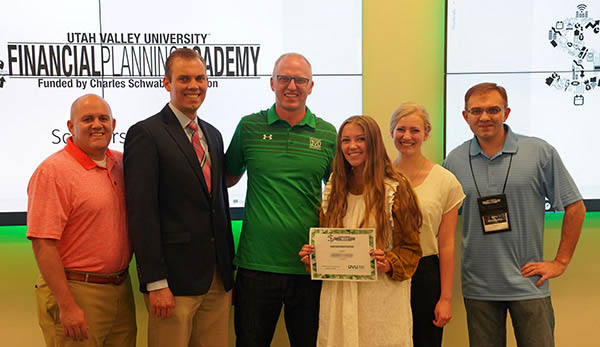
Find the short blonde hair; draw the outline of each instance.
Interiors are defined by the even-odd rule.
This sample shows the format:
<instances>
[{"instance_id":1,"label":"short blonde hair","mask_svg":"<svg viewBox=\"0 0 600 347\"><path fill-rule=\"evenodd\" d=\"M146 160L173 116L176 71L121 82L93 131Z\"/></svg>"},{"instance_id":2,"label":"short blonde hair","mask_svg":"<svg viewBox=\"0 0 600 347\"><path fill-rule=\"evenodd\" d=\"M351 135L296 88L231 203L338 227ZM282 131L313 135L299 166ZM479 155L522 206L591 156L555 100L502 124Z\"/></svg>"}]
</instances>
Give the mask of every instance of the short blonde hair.
<instances>
[{"instance_id":1,"label":"short blonde hair","mask_svg":"<svg viewBox=\"0 0 600 347\"><path fill-rule=\"evenodd\" d=\"M390 120L390 134L394 134L395 127L401 118L414 114L418 116L423 120L425 133L429 133L432 128L429 114L424 106L420 104L413 102L408 101L401 104L393 113Z\"/></svg>"}]
</instances>

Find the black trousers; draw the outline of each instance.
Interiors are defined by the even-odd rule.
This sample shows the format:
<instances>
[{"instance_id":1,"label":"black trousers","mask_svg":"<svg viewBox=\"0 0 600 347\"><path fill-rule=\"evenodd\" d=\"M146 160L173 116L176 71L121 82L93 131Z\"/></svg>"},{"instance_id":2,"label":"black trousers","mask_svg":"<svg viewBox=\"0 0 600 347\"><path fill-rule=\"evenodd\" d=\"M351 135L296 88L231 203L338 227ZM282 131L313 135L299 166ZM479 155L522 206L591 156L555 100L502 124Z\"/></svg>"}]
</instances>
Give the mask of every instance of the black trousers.
<instances>
[{"instance_id":1,"label":"black trousers","mask_svg":"<svg viewBox=\"0 0 600 347\"><path fill-rule=\"evenodd\" d=\"M310 275L279 274L238 268L234 296L235 309L234 314L234 321L237 347L269 347L271 343L278 319L283 305L286 329L289 337L291 347L311 347L316 345L318 326L321 281L312 281Z\"/></svg>"},{"instance_id":2,"label":"black trousers","mask_svg":"<svg viewBox=\"0 0 600 347\"><path fill-rule=\"evenodd\" d=\"M441 294L441 285L440 276L439 259L437 255L433 255L421 258L416 272L412 278L411 285L411 306L413 318L413 343L414 347L441 347L442 341L443 329L435 326L432 321L435 319L434 311Z\"/></svg>"}]
</instances>

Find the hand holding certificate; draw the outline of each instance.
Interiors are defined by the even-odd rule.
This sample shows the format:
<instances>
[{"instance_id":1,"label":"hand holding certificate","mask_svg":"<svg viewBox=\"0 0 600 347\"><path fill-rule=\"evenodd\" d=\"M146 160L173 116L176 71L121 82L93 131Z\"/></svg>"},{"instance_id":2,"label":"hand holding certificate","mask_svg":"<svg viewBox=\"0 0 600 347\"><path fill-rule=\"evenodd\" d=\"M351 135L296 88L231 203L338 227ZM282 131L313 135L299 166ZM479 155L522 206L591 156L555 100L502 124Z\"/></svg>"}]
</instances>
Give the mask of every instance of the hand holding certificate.
<instances>
[{"instance_id":1,"label":"hand holding certificate","mask_svg":"<svg viewBox=\"0 0 600 347\"><path fill-rule=\"evenodd\" d=\"M375 229L372 228L368 229L362 228L356 229L334 228L311 228L309 238L310 244L314 246L314 251L310 256L311 275L312 279L329 280L364 281L372 281L377 280L376 260L371 257L370 252L374 250L376 244L375 237Z\"/></svg>"}]
</instances>

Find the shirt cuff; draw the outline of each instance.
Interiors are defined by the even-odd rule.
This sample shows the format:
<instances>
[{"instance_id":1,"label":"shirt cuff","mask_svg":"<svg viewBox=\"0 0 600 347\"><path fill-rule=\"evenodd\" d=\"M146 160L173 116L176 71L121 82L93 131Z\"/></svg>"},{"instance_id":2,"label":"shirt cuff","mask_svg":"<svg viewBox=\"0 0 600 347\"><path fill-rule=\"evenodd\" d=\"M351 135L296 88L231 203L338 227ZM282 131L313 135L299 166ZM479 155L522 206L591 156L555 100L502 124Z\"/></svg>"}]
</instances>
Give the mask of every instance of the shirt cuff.
<instances>
[{"instance_id":1,"label":"shirt cuff","mask_svg":"<svg viewBox=\"0 0 600 347\"><path fill-rule=\"evenodd\" d=\"M152 291L168 288L168 284L167 279L164 279L153 282L147 283L146 287L147 291Z\"/></svg>"}]
</instances>

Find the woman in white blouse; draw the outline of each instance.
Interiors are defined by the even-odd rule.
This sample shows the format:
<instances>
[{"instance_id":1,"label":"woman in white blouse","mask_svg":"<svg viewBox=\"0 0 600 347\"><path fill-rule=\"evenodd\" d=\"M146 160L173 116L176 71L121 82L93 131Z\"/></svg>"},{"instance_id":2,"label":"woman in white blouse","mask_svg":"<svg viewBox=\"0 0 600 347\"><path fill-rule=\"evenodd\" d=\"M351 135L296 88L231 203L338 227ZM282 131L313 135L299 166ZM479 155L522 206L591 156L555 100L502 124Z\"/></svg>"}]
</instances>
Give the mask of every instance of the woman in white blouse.
<instances>
[{"instance_id":1,"label":"woman in white blouse","mask_svg":"<svg viewBox=\"0 0 600 347\"><path fill-rule=\"evenodd\" d=\"M412 102L405 102L392 115L390 123L390 132L399 155L394 162L394 167L407 177L416 193L423 218L423 223L420 229L420 242L423 254L411 283L411 305L413 317L413 342L415 347L424 346L430 347L441 346L443 327L451 320L451 304L454 267L454 239L458 210L465 196L460 184L453 174L425 157L421 150L423 142L429 137L431 126L428 113L423 106Z\"/></svg>"}]
</instances>

